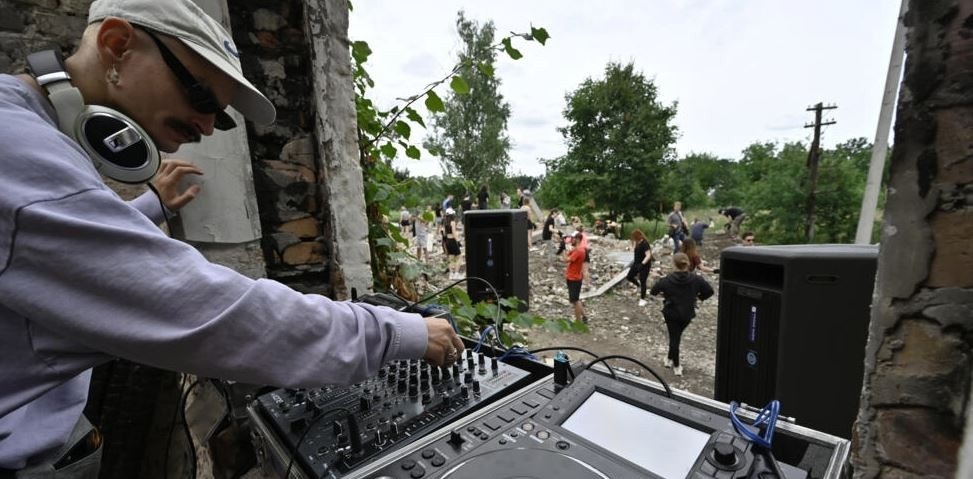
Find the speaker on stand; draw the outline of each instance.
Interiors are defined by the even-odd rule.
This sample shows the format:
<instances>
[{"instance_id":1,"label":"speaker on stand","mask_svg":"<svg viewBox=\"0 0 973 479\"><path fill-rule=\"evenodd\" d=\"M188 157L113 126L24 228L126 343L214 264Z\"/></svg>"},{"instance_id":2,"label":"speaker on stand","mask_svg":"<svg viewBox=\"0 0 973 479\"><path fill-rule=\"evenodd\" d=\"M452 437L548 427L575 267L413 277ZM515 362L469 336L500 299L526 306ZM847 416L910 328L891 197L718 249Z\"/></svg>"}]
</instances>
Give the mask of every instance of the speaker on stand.
<instances>
[{"instance_id":1,"label":"speaker on stand","mask_svg":"<svg viewBox=\"0 0 973 479\"><path fill-rule=\"evenodd\" d=\"M494 287L501 298L516 297L522 302L521 310L526 311L529 299L527 228L527 214L524 210L502 209L493 210L475 210L464 212L463 216L466 263L466 276L483 278ZM495 301L493 293L485 284L476 280L467 281L467 290L472 302Z\"/></svg>"}]
</instances>

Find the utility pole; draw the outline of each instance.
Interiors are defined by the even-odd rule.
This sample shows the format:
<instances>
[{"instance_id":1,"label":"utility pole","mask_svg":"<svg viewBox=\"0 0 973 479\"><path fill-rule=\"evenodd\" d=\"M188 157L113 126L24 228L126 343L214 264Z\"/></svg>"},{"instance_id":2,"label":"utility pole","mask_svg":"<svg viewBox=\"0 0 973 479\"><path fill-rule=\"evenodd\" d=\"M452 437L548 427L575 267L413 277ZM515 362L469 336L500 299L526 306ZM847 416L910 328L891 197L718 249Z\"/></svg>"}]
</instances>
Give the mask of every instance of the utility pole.
<instances>
[{"instance_id":1,"label":"utility pole","mask_svg":"<svg viewBox=\"0 0 973 479\"><path fill-rule=\"evenodd\" d=\"M806 111L815 111L815 120L813 124L806 124L805 128L814 128L814 135L808 156L807 165L810 170L810 183L807 207L806 242L811 244L814 234L815 213L816 201L816 187L818 175L818 166L820 158L820 136L821 126L831 125L837 123L833 120L822 122L823 111L828 110L837 109L836 105L825 106L820 102L815 105L806 109Z\"/></svg>"},{"instance_id":2,"label":"utility pole","mask_svg":"<svg viewBox=\"0 0 973 479\"><path fill-rule=\"evenodd\" d=\"M902 0L894 36L892 49L875 139L872 149L872 154L855 239L855 244L869 244L871 240L881 183L888 146L889 133L901 76L905 53L905 30L903 18L907 8L907 0Z\"/></svg>"}]
</instances>

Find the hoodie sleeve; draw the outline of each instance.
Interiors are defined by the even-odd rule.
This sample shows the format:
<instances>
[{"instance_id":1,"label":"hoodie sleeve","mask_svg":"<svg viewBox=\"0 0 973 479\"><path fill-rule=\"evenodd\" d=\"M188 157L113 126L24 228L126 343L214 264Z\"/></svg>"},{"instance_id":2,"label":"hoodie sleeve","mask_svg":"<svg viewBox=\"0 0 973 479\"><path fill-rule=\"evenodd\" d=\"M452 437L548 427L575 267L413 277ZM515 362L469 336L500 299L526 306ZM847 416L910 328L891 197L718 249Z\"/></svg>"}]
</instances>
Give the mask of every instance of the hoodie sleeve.
<instances>
[{"instance_id":1,"label":"hoodie sleeve","mask_svg":"<svg viewBox=\"0 0 973 479\"><path fill-rule=\"evenodd\" d=\"M697 296L700 301L706 300L714 295L714 291L710 284L704 279L700 276L696 276L696 280L699 282Z\"/></svg>"}]
</instances>

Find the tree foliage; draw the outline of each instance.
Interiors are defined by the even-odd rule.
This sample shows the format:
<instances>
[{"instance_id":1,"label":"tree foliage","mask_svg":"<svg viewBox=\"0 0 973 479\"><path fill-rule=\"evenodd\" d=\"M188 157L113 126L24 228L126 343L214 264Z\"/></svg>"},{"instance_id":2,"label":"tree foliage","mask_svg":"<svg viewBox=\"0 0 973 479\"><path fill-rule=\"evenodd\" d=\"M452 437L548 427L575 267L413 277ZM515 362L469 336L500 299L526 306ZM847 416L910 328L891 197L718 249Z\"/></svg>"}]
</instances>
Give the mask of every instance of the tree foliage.
<instances>
[{"instance_id":1,"label":"tree foliage","mask_svg":"<svg viewBox=\"0 0 973 479\"><path fill-rule=\"evenodd\" d=\"M569 146L565 156L546 162L549 171L541 188L548 190L542 195L554 205L584 207L606 212L613 218L629 219L636 216L651 217L655 214L655 205L661 198L660 188L665 169L673 160L675 155L672 147L678 131L672 123L676 113L676 105L663 105L658 99L657 90L652 80L647 79L630 63L626 65L608 63L603 79L586 79L577 89L566 96L567 105L563 113L568 125L560 130Z\"/></svg>"},{"instance_id":2,"label":"tree foliage","mask_svg":"<svg viewBox=\"0 0 973 479\"><path fill-rule=\"evenodd\" d=\"M444 172L450 176L458 176L477 184L502 176L510 162L509 154L510 142L506 132L510 109L499 92L500 80L494 73L497 54L494 44L495 28L491 21L480 26L476 21L468 20L461 10L457 15L456 28L465 48L459 53L459 75L452 78L450 85L452 89L443 103L443 112L431 116L432 132L423 145L432 153L439 156ZM512 50L517 52L512 58L519 58L520 53L514 49L508 37L503 44L508 53Z\"/></svg>"},{"instance_id":3,"label":"tree foliage","mask_svg":"<svg viewBox=\"0 0 973 479\"><path fill-rule=\"evenodd\" d=\"M807 217L807 204L809 192L808 149L803 143L793 142L781 146L771 143L755 143L745 149L734 176L742 180L737 186L740 203L725 203L720 206L739 205L748 212L746 228L756 230L763 243L796 244L807 242L804 234ZM864 138L856 138L822 152L818 171L816 232L812 243L851 243L854 239L872 146Z\"/></svg>"},{"instance_id":4,"label":"tree foliage","mask_svg":"<svg viewBox=\"0 0 973 479\"><path fill-rule=\"evenodd\" d=\"M682 201L684 209L708 207L712 207L722 201L726 201L725 192L737 191L738 181L735 172L735 164L730 160L722 159L710 154L690 153L666 169L661 189L664 206L668 208L675 201Z\"/></svg>"}]
</instances>

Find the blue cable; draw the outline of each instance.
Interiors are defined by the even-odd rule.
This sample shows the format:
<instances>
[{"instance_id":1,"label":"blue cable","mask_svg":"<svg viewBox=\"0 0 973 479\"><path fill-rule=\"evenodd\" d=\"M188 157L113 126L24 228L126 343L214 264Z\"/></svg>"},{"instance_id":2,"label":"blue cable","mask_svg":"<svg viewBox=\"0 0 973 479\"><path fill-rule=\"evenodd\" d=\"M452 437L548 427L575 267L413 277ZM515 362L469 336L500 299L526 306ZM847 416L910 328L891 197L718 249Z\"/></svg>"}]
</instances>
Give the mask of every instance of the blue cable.
<instances>
[{"instance_id":1,"label":"blue cable","mask_svg":"<svg viewBox=\"0 0 973 479\"><path fill-rule=\"evenodd\" d=\"M484 329L484 330L481 334L478 342L473 349L474 352L479 352L482 346L485 339L491 331L495 328L491 325Z\"/></svg>"},{"instance_id":2,"label":"blue cable","mask_svg":"<svg viewBox=\"0 0 973 479\"><path fill-rule=\"evenodd\" d=\"M773 435L775 430L777 420L779 413L780 404L778 400L771 400L760 412L753 421L752 426L757 427L766 424L766 428L761 436L750 430L740 419L735 412L740 405L735 401L730 403L730 418L737 432L759 446L770 449Z\"/></svg>"},{"instance_id":3,"label":"blue cable","mask_svg":"<svg viewBox=\"0 0 973 479\"><path fill-rule=\"evenodd\" d=\"M539 359L524 348L519 346L512 346L502 355L497 360L506 362L507 359L514 358L522 358L531 360L535 361L539 361Z\"/></svg>"}]
</instances>

